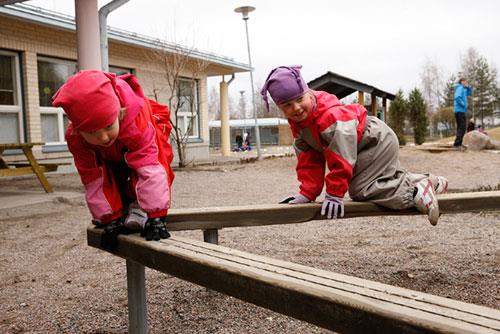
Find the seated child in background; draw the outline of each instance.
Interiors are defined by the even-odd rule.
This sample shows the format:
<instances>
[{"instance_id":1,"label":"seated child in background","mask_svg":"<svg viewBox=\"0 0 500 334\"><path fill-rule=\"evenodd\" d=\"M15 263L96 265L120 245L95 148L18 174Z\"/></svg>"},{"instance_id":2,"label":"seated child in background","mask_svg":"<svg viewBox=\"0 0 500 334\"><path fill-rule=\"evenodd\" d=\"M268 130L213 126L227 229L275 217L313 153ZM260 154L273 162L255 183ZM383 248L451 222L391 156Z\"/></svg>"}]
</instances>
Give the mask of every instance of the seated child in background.
<instances>
[{"instance_id":1,"label":"seated child in background","mask_svg":"<svg viewBox=\"0 0 500 334\"><path fill-rule=\"evenodd\" d=\"M69 78L53 97L53 105L64 109L70 122L66 132L66 141L85 189L87 204L93 218L93 223L104 230L101 245L107 249L114 249L117 244L117 235L124 232L124 227L135 230L141 230L146 240L157 240L170 237L166 229L165 222L171 199L171 186L174 176L170 164L173 158L172 150L168 140L171 128L168 108L146 98L136 78L130 74L119 76L101 71L87 70L80 72Z\"/></svg>"},{"instance_id":2,"label":"seated child in background","mask_svg":"<svg viewBox=\"0 0 500 334\"><path fill-rule=\"evenodd\" d=\"M470 118L469 123L468 123L466 131L469 132L475 130L475 123L473 118Z\"/></svg>"},{"instance_id":3,"label":"seated child in background","mask_svg":"<svg viewBox=\"0 0 500 334\"><path fill-rule=\"evenodd\" d=\"M250 134L247 132L245 132L243 136L243 141L244 139L243 145L243 149L244 151L248 151L252 150L250 139Z\"/></svg>"},{"instance_id":4,"label":"seated child in background","mask_svg":"<svg viewBox=\"0 0 500 334\"><path fill-rule=\"evenodd\" d=\"M368 116L365 108L358 104L342 105L335 95L320 91L310 90L300 74L301 66L280 66L271 71L261 91L267 109L269 108L267 92L288 120L295 139L294 146L298 159L296 169L300 187L300 193L284 199L281 203L298 204L314 201L321 193L326 181L326 193L321 212L328 219L343 217L344 213L343 199L347 190L354 201L369 201L388 208L398 210L415 207L420 211L427 214L431 224L436 226L439 216L439 207L435 194L446 192L448 183L444 177L410 173L400 168L398 157L399 145L396 135L385 123L373 116ZM325 163L330 171L325 175Z\"/></svg>"},{"instance_id":5,"label":"seated child in background","mask_svg":"<svg viewBox=\"0 0 500 334\"><path fill-rule=\"evenodd\" d=\"M236 148L233 150L237 152L242 151L243 145L243 137L238 133L235 138L236 144Z\"/></svg>"}]
</instances>

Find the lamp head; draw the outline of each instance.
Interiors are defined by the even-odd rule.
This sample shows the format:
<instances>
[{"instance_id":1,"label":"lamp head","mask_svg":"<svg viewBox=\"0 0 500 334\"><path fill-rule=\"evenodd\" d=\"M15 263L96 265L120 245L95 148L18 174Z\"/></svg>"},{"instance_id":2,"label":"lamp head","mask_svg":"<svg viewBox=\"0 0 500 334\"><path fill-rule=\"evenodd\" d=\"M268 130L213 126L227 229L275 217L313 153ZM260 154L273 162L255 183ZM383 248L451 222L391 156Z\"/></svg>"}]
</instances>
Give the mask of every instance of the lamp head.
<instances>
[{"instance_id":1,"label":"lamp head","mask_svg":"<svg viewBox=\"0 0 500 334\"><path fill-rule=\"evenodd\" d=\"M242 13L243 19L244 20L248 20L249 16L248 17L248 13L254 11L255 9L255 7L249 6L243 6L236 8L234 11L238 13Z\"/></svg>"}]
</instances>

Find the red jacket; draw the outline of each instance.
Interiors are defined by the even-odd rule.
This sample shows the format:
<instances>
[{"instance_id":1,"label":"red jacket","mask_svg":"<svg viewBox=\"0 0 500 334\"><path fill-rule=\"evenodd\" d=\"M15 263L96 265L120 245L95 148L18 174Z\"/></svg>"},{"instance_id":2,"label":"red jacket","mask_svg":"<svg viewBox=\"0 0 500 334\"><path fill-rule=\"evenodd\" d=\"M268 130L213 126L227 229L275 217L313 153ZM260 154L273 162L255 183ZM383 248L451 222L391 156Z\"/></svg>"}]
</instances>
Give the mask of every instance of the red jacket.
<instances>
[{"instance_id":1,"label":"red jacket","mask_svg":"<svg viewBox=\"0 0 500 334\"><path fill-rule=\"evenodd\" d=\"M171 193L171 186L174 176L170 164L173 158L172 149L168 142L171 126L169 122L170 117L168 108L144 97L142 90L135 78L130 75L125 75L118 78L116 87L121 103L126 109L126 114L120 122L119 136L111 147L91 145L69 125L66 134L66 138L69 150L73 154L76 167L86 191L86 199L93 218L105 223L122 216L122 205L120 195L117 186L105 161L125 161L132 171L132 175L135 195L140 206L151 217L165 216L170 205Z\"/></svg>"},{"instance_id":2,"label":"red jacket","mask_svg":"<svg viewBox=\"0 0 500 334\"><path fill-rule=\"evenodd\" d=\"M326 192L331 195L343 198L348 189L349 185L357 159L357 147L366 125L366 109L358 104L342 105L335 95L319 91L313 91L316 101L316 106L305 121L298 123L288 120L295 139L294 147L298 158L296 170L298 179L300 183L300 193L313 201L321 194L326 179ZM325 161L329 171L325 178Z\"/></svg>"}]
</instances>

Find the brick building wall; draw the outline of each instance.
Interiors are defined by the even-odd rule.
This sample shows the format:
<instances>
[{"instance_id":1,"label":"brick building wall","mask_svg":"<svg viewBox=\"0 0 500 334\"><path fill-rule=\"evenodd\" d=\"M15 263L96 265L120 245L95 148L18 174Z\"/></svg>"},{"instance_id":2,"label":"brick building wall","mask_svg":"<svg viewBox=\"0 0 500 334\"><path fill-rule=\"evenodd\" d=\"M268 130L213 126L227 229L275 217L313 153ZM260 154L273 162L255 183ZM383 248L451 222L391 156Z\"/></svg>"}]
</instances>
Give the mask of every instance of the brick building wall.
<instances>
[{"instance_id":1,"label":"brick building wall","mask_svg":"<svg viewBox=\"0 0 500 334\"><path fill-rule=\"evenodd\" d=\"M29 142L42 142L42 136L38 84L37 57L42 56L76 61L77 57L76 48L76 35L74 31L69 31L4 16L0 19L0 50L12 51L19 54L21 67L23 108L26 137ZM146 95L152 99L155 95L154 90L157 89L157 96L160 103L167 104L170 93L165 79L164 68L159 64L154 52L146 48L109 41L109 65L132 69L140 81ZM200 139L189 144L188 155L189 159L201 160L208 159L208 146L209 142L206 74L202 73L197 76L199 80L199 108ZM70 156L68 151L61 152L43 153L39 147L35 152L36 156L43 159L66 157ZM190 77L192 73L184 73L185 77Z\"/></svg>"}]
</instances>

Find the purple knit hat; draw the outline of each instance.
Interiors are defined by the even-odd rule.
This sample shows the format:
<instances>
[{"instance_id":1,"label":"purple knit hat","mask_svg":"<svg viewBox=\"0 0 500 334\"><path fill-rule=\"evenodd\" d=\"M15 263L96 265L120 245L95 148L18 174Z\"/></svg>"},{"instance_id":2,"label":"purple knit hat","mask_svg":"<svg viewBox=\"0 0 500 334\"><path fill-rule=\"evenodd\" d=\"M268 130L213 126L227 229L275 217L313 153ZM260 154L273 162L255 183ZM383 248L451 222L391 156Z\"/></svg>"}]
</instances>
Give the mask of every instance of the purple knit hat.
<instances>
[{"instance_id":1,"label":"purple knit hat","mask_svg":"<svg viewBox=\"0 0 500 334\"><path fill-rule=\"evenodd\" d=\"M267 93L268 91L276 105L277 104L281 104L300 97L309 89L302 77L300 73L301 65L292 65L288 66L281 66L272 70L268 76L261 90L261 94L267 111L269 111L269 105Z\"/></svg>"}]
</instances>

